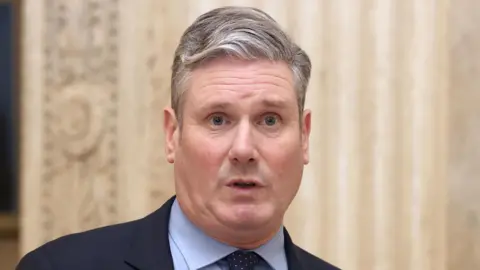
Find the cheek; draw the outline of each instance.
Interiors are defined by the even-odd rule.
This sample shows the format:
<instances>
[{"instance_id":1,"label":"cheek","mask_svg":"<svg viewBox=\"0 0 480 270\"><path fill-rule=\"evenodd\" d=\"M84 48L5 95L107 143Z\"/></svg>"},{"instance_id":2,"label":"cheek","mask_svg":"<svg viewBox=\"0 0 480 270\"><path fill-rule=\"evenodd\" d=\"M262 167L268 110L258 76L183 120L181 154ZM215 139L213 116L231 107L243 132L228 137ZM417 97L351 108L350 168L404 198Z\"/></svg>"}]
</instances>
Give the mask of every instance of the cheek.
<instances>
[{"instance_id":1,"label":"cheek","mask_svg":"<svg viewBox=\"0 0 480 270\"><path fill-rule=\"evenodd\" d=\"M281 182L282 181L288 182L292 182L296 179L290 179L297 175L301 171L303 167L302 158L302 153L297 149L288 149L282 147L283 151L277 151L276 154L272 155L270 159L273 167L278 173Z\"/></svg>"},{"instance_id":2,"label":"cheek","mask_svg":"<svg viewBox=\"0 0 480 270\"><path fill-rule=\"evenodd\" d=\"M293 192L300 183L304 164L303 163L303 154L299 140L282 140L268 148L263 148L264 156L271 172L275 175L273 184L276 190L281 190L282 193Z\"/></svg>"},{"instance_id":3,"label":"cheek","mask_svg":"<svg viewBox=\"0 0 480 270\"><path fill-rule=\"evenodd\" d=\"M274 165L280 169L285 167L298 166L299 162L298 161L302 162L303 160L302 142L299 133L293 128L288 128L281 136L274 138L270 138L264 137L260 140L258 145L268 160L270 160Z\"/></svg>"},{"instance_id":4,"label":"cheek","mask_svg":"<svg viewBox=\"0 0 480 270\"><path fill-rule=\"evenodd\" d=\"M224 154L222 153L224 152L219 142L198 137L193 137L191 138L185 138L183 149L183 158L189 161L185 163L191 167L186 169L191 171L191 174L198 177L212 177L212 175L217 173L219 168L222 163Z\"/></svg>"}]
</instances>

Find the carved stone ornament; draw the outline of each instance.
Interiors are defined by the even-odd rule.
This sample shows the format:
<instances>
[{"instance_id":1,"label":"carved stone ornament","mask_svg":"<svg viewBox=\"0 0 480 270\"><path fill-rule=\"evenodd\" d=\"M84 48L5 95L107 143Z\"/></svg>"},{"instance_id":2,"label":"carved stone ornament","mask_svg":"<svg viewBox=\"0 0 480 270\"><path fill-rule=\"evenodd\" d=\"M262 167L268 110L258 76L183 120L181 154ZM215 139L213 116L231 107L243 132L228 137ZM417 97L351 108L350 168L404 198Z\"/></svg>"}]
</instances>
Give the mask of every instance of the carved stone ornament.
<instances>
[{"instance_id":1,"label":"carved stone ornament","mask_svg":"<svg viewBox=\"0 0 480 270\"><path fill-rule=\"evenodd\" d=\"M46 242L59 236L114 223L118 220L117 206L118 182L117 170L118 144L117 124L118 96L118 0L95 0L73 1L46 0L44 60L43 125L42 139L44 143L40 207L42 220L42 241Z\"/></svg>"},{"instance_id":2,"label":"carved stone ornament","mask_svg":"<svg viewBox=\"0 0 480 270\"><path fill-rule=\"evenodd\" d=\"M55 141L64 153L74 158L80 158L85 156L92 152L102 140L103 134L105 130L104 117L105 104L109 101L100 87L92 84L81 83L65 87L62 91L63 93L55 102L55 109L52 113L51 127Z\"/></svg>"}]
</instances>

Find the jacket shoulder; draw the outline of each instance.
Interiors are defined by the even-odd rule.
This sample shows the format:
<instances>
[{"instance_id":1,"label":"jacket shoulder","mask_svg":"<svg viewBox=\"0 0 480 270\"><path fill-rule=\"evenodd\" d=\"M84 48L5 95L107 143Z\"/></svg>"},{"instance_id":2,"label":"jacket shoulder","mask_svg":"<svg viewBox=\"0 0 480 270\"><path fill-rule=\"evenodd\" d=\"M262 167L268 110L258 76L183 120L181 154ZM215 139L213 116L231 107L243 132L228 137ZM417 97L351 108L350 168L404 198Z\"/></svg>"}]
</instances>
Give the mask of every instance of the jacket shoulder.
<instances>
[{"instance_id":1,"label":"jacket shoulder","mask_svg":"<svg viewBox=\"0 0 480 270\"><path fill-rule=\"evenodd\" d=\"M304 269L325 270L341 270L341 269L319 258L298 246L295 246L297 256L301 262L304 267Z\"/></svg>"},{"instance_id":2,"label":"jacket shoulder","mask_svg":"<svg viewBox=\"0 0 480 270\"><path fill-rule=\"evenodd\" d=\"M121 264L123 256L128 250L130 241L139 221L138 220L129 222L106 226L82 232L66 235L50 241L31 251L24 256L17 265L17 270L49 269L103 269L97 267L104 265ZM40 264L44 268L38 268ZM32 268L33 264L37 267Z\"/></svg>"}]
</instances>

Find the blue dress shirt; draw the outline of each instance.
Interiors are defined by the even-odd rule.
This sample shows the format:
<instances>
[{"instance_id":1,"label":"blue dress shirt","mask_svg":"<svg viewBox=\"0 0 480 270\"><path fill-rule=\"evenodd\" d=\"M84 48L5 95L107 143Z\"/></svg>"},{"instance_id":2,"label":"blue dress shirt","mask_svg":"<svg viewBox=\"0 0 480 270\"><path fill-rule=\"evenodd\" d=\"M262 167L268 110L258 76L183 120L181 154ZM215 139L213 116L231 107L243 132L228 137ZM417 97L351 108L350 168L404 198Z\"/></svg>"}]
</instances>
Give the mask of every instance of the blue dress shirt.
<instances>
[{"instance_id":1,"label":"blue dress shirt","mask_svg":"<svg viewBox=\"0 0 480 270\"><path fill-rule=\"evenodd\" d=\"M169 242L175 270L228 270L228 264L223 258L238 249L219 242L208 236L187 219L176 200L172 206L169 224ZM288 270L287 261L284 246L284 240L283 229L282 227L271 240L258 248L253 250L264 259L263 260L254 270Z\"/></svg>"}]
</instances>

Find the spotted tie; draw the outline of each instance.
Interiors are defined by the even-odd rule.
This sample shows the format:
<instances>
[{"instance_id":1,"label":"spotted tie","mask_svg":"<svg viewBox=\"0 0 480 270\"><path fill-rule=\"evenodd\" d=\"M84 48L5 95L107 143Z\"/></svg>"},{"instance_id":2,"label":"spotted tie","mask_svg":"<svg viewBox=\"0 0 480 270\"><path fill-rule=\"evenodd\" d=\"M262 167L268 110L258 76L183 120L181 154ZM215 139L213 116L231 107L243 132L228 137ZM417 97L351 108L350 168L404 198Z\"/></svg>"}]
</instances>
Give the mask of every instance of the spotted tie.
<instances>
[{"instance_id":1,"label":"spotted tie","mask_svg":"<svg viewBox=\"0 0 480 270\"><path fill-rule=\"evenodd\" d=\"M236 251L226 257L229 266L229 270L253 270L255 265L259 263L261 258L259 255L254 252Z\"/></svg>"}]
</instances>

